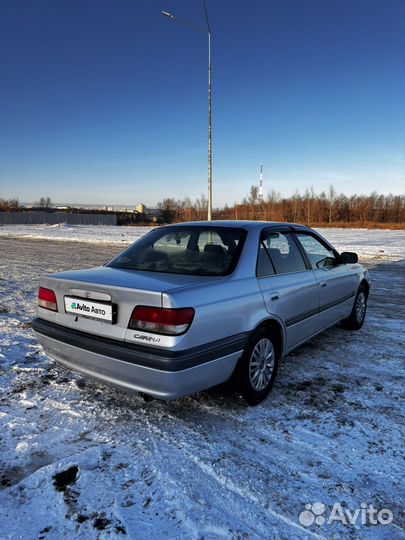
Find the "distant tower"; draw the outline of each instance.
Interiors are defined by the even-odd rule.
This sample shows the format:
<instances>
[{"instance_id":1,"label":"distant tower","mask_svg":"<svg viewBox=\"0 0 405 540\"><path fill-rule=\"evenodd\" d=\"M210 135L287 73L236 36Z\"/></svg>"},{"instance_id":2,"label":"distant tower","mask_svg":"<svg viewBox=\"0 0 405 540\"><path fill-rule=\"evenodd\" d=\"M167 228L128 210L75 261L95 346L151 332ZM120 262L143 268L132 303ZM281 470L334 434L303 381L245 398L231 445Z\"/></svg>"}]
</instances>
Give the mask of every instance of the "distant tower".
<instances>
[{"instance_id":1,"label":"distant tower","mask_svg":"<svg viewBox=\"0 0 405 540\"><path fill-rule=\"evenodd\" d=\"M260 178L258 196L259 202L263 202L263 165L261 162L260 174Z\"/></svg>"}]
</instances>

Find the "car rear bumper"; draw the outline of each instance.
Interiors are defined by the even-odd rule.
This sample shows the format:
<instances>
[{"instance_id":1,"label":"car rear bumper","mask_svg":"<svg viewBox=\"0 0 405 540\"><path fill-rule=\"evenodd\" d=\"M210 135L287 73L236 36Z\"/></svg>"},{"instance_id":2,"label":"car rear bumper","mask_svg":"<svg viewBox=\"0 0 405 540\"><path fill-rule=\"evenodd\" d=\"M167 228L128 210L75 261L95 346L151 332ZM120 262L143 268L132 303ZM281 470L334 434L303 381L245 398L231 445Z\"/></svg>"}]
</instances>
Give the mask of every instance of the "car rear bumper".
<instances>
[{"instance_id":1,"label":"car rear bumper","mask_svg":"<svg viewBox=\"0 0 405 540\"><path fill-rule=\"evenodd\" d=\"M76 371L127 390L144 392L160 399L173 399L211 387L229 379L241 354L248 334L242 334L185 351L164 351L99 337L74 330L40 319L34 319L33 326L39 341L47 354L55 360Z\"/></svg>"}]
</instances>

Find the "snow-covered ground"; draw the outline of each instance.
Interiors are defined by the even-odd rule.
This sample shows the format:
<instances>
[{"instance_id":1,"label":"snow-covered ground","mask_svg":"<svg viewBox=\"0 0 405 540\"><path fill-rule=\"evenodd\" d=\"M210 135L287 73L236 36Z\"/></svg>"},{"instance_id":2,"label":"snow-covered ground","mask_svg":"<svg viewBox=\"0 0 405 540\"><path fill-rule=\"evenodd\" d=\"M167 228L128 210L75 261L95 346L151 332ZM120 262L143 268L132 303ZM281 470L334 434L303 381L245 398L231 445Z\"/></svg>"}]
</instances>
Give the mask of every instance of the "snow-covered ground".
<instances>
[{"instance_id":1,"label":"snow-covered ground","mask_svg":"<svg viewBox=\"0 0 405 540\"><path fill-rule=\"evenodd\" d=\"M98 264L111 258L122 247L115 244L85 243L93 233L74 229L76 243L24 239L0 238L0 447L0 538L21 539L187 539L304 538L404 539L405 478L404 338L404 269L402 232L335 230L321 231L341 249L352 249L375 259L368 263L373 283L366 323L360 332L349 332L337 326L285 357L269 400L255 408L247 408L230 385L168 403L158 401L144 402L139 395L128 395L85 379L52 363L37 344L29 323L34 315L39 274L46 272ZM360 516L354 525L339 523L306 526L300 515L311 502L326 504L325 518L335 503L353 512L365 504L394 513L391 525L362 524ZM122 243L132 241L139 228L115 228L110 234L128 234ZM107 233L97 230L92 237L106 238Z\"/></svg>"},{"instance_id":2,"label":"snow-covered ground","mask_svg":"<svg viewBox=\"0 0 405 540\"><path fill-rule=\"evenodd\" d=\"M148 227L81 226L61 224L55 225L8 225L0 226L0 237L43 239L59 241L64 241L68 240L78 242L105 243L112 243L125 245L133 242L152 229ZM317 230L334 245L339 251L357 251L361 257L397 260L405 258L405 232L401 230L380 230L325 228L321 228Z\"/></svg>"},{"instance_id":3,"label":"snow-covered ground","mask_svg":"<svg viewBox=\"0 0 405 540\"><path fill-rule=\"evenodd\" d=\"M149 227L111 226L92 226L60 224L49 225L45 224L43 225L4 225L0 226L0 237L42 239L46 239L58 241L72 241L79 242L128 244L133 242L152 229Z\"/></svg>"}]
</instances>

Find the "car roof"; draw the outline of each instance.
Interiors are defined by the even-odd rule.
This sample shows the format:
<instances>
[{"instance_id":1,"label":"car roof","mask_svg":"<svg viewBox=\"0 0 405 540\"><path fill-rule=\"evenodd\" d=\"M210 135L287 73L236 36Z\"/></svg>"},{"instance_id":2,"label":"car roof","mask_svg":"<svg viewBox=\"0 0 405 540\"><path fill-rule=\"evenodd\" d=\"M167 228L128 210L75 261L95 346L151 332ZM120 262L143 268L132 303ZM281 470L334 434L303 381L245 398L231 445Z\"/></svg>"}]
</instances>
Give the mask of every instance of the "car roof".
<instances>
[{"instance_id":1,"label":"car roof","mask_svg":"<svg viewBox=\"0 0 405 540\"><path fill-rule=\"evenodd\" d=\"M201 227L205 226L226 227L239 228L252 229L259 228L261 229L266 227L277 226L291 227L310 230L310 228L304 225L286 222L263 221L243 220L213 220L211 221L197 221L177 223L169 226L196 226Z\"/></svg>"}]
</instances>

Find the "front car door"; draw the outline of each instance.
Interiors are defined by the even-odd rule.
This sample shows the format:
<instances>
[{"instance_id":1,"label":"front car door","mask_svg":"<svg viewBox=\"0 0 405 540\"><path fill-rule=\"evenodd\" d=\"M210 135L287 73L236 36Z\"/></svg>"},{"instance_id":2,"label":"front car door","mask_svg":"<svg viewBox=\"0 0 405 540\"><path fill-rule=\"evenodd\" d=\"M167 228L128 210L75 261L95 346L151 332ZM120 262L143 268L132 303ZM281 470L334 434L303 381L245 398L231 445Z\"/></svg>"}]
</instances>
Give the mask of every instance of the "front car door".
<instances>
[{"instance_id":1,"label":"front car door","mask_svg":"<svg viewBox=\"0 0 405 540\"><path fill-rule=\"evenodd\" d=\"M351 311L353 304L355 292L355 280L348 270L345 264L340 263L338 255L334 249L322 238L315 233L303 231L296 231L296 237L307 257L311 265L318 284L320 301L319 313L318 330L321 330L330 326L349 315Z\"/></svg>"},{"instance_id":2,"label":"front car door","mask_svg":"<svg viewBox=\"0 0 405 540\"><path fill-rule=\"evenodd\" d=\"M286 350L293 348L310 337L316 332L318 325L319 295L319 285L313 273L294 239L291 230L270 228L262 231L259 248L257 266L257 278L267 311L282 321L286 330Z\"/></svg>"}]
</instances>

